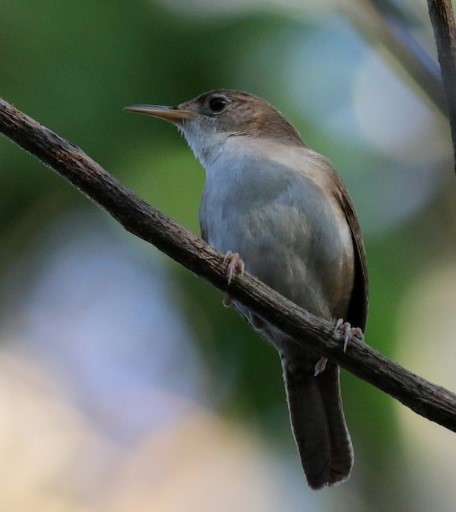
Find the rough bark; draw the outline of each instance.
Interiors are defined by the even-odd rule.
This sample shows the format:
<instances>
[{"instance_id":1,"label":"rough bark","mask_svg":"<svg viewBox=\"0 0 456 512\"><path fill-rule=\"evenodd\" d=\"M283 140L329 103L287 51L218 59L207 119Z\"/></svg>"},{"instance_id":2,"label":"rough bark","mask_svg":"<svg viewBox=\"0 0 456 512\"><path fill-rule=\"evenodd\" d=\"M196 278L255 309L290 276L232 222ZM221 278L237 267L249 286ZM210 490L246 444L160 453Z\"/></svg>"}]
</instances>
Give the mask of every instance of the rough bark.
<instances>
[{"instance_id":1,"label":"rough bark","mask_svg":"<svg viewBox=\"0 0 456 512\"><path fill-rule=\"evenodd\" d=\"M328 357L355 375L392 396L417 413L451 430L456 431L456 396L442 387L435 385L416 375L390 360L368 345L356 339L351 342L347 351L343 352L341 335L334 333L334 326L303 310L248 274L242 277L236 276L228 286L223 257L201 239L186 230L153 208L118 181L77 147L52 132L4 101L0 99L0 131L17 144L34 155L65 178L86 196L109 213L130 232L150 243L193 272L247 306L290 335L300 344L320 355Z\"/></svg>"}]
</instances>

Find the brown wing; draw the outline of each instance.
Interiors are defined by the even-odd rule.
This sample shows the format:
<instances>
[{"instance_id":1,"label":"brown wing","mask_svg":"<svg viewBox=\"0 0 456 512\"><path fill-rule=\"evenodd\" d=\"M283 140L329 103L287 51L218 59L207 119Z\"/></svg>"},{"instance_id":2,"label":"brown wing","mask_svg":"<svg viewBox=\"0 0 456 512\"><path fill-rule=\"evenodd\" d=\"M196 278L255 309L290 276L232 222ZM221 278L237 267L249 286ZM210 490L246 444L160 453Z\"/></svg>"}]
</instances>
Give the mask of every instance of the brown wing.
<instances>
[{"instance_id":1,"label":"brown wing","mask_svg":"<svg viewBox=\"0 0 456 512\"><path fill-rule=\"evenodd\" d=\"M366 257L359 222L351 199L345 186L337 174L336 181L337 185L335 193L341 207L344 212L351 231L355 255L355 276L353 290L348 313L344 320L348 321L354 327L360 327L364 332L367 317L368 305L368 279Z\"/></svg>"}]
</instances>

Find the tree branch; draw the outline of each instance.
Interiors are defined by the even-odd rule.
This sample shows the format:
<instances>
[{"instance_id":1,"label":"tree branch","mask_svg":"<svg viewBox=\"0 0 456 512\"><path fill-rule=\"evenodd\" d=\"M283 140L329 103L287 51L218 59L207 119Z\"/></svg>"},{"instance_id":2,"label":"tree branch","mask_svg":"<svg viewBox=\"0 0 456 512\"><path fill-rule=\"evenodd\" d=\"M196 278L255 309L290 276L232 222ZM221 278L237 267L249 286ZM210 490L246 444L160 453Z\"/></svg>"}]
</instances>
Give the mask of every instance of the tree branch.
<instances>
[{"instance_id":1,"label":"tree branch","mask_svg":"<svg viewBox=\"0 0 456 512\"><path fill-rule=\"evenodd\" d=\"M358 0L341 4L341 9L364 38L373 43L381 43L397 63L405 70L415 83L441 112L444 116L448 115L447 103L442 85L441 73L438 64L419 43L401 19L395 14L394 4L389 0Z\"/></svg>"},{"instance_id":2,"label":"tree branch","mask_svg":"<svg viewBox=\"0 0 456 512\"><path fill-rule=\"evenodd\" d=\"M389 394L417 413L451 430L456 432L456 396L440 386L432 384L391 361L364 343L355 339L344 354L341 336L334 334L334 325L303 310L248 274L234 277L232 283L228 285L223 257L202 240L170 220L125 187L78 148L41 125L0 98L0 132L34 155L65 178L89 198L108 212L130 232L150 243L190 270L241 302L295 339L298 344L304 348L331 359L360 378Z\"/></svg>"},{"instance_id":3,"label":"tree branch","mask_svg":"<svg viewBox=\"0 0 456 512\"><path fill-rule=\"evenodd\" d=\"M428 0L428 6L430 18L433 26L434 33L442 75L443 84L447 100L453 145L453 149L455 160L455 170L456 168L456 28L451 0Z\"/></svg>"}]
</instances>

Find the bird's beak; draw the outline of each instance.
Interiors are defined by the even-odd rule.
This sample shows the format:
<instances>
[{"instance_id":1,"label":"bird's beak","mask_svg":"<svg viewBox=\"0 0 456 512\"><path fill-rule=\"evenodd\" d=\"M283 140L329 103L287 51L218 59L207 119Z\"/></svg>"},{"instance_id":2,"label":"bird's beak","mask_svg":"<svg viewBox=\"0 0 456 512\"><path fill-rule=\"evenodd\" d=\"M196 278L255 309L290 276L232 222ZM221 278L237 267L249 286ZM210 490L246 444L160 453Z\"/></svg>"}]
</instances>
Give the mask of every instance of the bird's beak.
<instances>
[{"instance_id":1,"label":"bird's beak","mask_svg":"<svg viewBox=\"0 0 456 512\"><path fill-rule=\"evenodd\" d=\"M125 110L143 114L148 115L168 121L173 123L178 124L196 115L196 112L195 112L177 107L162 106L158 105L152 105L143 104L139 105L135 105L123 108Z\"/></svg>"}]
</instances>

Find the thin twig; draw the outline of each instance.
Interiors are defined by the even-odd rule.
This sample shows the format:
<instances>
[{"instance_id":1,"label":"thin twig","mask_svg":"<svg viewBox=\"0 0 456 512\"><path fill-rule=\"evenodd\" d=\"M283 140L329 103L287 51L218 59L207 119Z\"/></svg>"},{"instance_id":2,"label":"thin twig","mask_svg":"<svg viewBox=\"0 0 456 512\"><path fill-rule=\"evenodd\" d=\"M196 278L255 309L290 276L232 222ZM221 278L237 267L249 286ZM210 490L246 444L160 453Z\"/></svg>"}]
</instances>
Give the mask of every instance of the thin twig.
<instances>
[{"instance_id":1,"label":"thin twig","mask_svg":"<svg viewBox=\"0 0 456 512\"><path fill-rule=\"evenodd\" d=\"M341 336L335 335L333 325L303 310L248 274L241 277L235 276L228 286L222 256L202 240L184 229L150 206L125 187L78 148L41 125L4 101L0 99L0 131L23 148L36 156L118 220L128 231L149 242L190 270L241 302L295 339L298 344L319 355L328 357L357 376L392 396L417 413L456 432L456 396L442 387L432 384L391 361L361 341L353 340L347 352L343 353Z\"/></svg>"},{"instance_id":2,"label":"thin twig","mask_svg":"<svg viewBox=\"0 0 456 512\"><path fill-rule=\"evenodd\" d=\"M448 115L447 107L440 70L438 64L419 43L412 33L394 13L393 6L389 0L377 1L379 0L358 0L341 3L341 9L363 37L373 43L381 43L397 63L406 71L408 75L444 116Z\"/></svg>"},{"instance_id":3,"label":"thin twig","mask_svg":"<svg viewBox=\"0 0 456 512\"><path fill-rule=\"evenodd\" d=\"M456 27L451 0L428 0L428 5L429 13L433 28L441 70L444 88L448 105L449 118L453 144L453 149L455 160L455 170L456 168Z\"/></svg>"}]
</instances>

